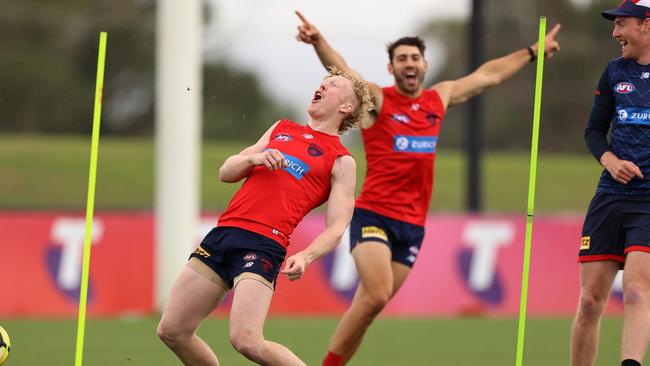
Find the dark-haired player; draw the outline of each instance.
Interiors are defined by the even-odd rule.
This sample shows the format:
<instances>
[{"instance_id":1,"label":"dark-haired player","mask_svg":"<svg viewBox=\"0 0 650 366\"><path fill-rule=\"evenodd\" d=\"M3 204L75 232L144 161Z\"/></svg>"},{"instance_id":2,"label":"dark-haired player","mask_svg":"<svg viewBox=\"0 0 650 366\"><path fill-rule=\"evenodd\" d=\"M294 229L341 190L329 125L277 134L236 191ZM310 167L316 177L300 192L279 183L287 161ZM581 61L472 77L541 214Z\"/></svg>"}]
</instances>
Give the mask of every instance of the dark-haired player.
<instances>
[{"instance_id":1,"label":"dark-haired player","mask_svg":"<svg viewBox=\"0 0 650 366\"><path fill-rule=\"evenodd\" d=\"M376 84L369 83L370 94L374 100L375 111L361 126L367 161L367 171L361 194L357 199L353 218L350 227L350 241L351 251L359 274L360 282L350 307L344 315L332 337L323 366L345 365L357 350L368 327L406 280L417 257L424 235L424 226L432 190L436 149L441 122L448 107L465 102L470 98L508 79L536 57L537 44L487 62L470 74L460 79L440 82L427 89L422 85L428 65L424 56L425 44L419 37L404 37L388 45L388 70L394 77L395 85L382 88ZM303 24L299 25L297 39L312 45L324 66L333 65L342 70L351 70L343 58L327 42L316 27L297 12ZM546 37L546 57L551 57L560 47L554 39L560 28L558 24Z\"/></svg>"}]
</instances>

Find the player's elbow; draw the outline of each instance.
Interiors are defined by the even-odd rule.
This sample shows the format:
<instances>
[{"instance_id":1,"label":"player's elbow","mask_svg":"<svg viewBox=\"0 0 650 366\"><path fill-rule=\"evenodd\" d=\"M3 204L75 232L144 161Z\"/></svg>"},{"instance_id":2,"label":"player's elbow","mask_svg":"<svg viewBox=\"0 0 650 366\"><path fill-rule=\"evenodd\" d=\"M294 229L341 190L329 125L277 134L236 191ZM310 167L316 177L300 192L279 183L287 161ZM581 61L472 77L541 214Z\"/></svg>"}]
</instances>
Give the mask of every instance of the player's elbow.
<instances>
[{"instance_id":1,"label":"player's elbow","mask_svg":"<svg viewBox=\"0 0 650 366\"><path fill-rule=\"evenodd\" d=\"M219 169L218 176L219 181L229 183L230 181L229 177L223 166Z\"/></svg>"},{"instance_id":2,"label":"player's elbow","mask_svg":"<svg viewBox=\"0 0 650 366\"><path fill-rule=\"evenodd\" d=\"M220 181L226 183L233 183L237 182L241 179L232 174L228 169L224 169L224 166L222 166L219 171L219 172L218 176Z\"/></svg>"}]
</instances>

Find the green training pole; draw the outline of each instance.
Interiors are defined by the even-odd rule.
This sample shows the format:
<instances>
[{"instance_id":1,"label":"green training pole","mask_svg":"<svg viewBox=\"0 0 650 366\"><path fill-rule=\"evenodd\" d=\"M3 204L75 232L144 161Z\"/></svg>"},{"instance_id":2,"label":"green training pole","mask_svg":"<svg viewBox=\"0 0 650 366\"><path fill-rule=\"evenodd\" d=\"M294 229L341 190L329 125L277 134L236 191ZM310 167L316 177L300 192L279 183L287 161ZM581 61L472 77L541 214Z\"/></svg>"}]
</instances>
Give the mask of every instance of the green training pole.
<instances>
[{"instance_id":1,"label":"green training pole","mask_svg":"<svg viewBox=\"0 0 650 366\"><path fill-rule=\"evenodd\" d=\"M530 168L526 226L521 291L520 307L517 344L516 357L516 366L522 366L524 344L528 286L530 261L532 229L534 213L535 191L538 148L539 131L541 104L544 57L546 29L546 17L540 17L536 79L532 136Z\"/></svg>"},{"instance_id":2,"label":"green training pole","mask_svg":"<svg viewBox=\"0 0 650 366\"><path fill-rule=\"evenodd\" d=\"M86 215L85 240L84 242L82 272L80 290L77 336L75 359L75 366L82 366L83 351L88 285L91 245L92 223L93 219L96 175L101 113L106 48L107 32L101 32L100 35L94 108L89 175Z\"/></svg>"}]
</instances>

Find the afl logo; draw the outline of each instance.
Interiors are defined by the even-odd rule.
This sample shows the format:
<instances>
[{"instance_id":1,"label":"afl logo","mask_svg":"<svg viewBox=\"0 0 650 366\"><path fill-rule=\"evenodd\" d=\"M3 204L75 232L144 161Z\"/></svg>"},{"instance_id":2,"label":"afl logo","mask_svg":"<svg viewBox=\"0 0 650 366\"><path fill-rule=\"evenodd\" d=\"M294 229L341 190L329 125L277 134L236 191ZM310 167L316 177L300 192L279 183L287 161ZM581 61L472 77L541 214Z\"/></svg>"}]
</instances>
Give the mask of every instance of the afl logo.
<instances>
[{"instance_id":1,"label":"afl logo","mask_svg":"<svg viewBox=\"0 0 650 366\"><path fill-rule=\"evenodd\" d=\"M399 150L406 150L408 147L409 146L409 142L408 138L404 137L398 137L395 141L396 148Z\"/></svg>"},{"instance_id":2,"label":"afl logo","mask_svg":"<svg viewBox=\"0 0 650 366\"><path fill-rule=\"evenodd\" d=\"M400 123L407 124L410 122L410 118L405 114L391 114L391 118L395 121Z\"/></svg>"},{"instance_id":3,"label":"afl logo","mask_svg":"<svg viewBox=\"0 0 650 366\"><path fill-rule=\"evenodd\" d=\"M280 133L274 137L275 140L279 140L284 142L288 142L292 140L292 139L291 135L282 133Z\"/></svg>"},{"instance_id":4,"label":"afl logo","mask_svg":"<svg viewBox=\"0 0 650 366\"><path fill-rule=\"evenodd\" d=\"M317 145L312 143L312 144L309 145L308 150L308 154L311 156L315 157L322 156L323 154L323 152L321 148Z\"/></svg>"},{"instance_id":5,"label":"afl logo","mask_svg":"<svg viewBox=\"0 0 650 366\"><path fill-rule=\"evenodd\" d=\"M615 87L614 89L616 93L623 94L627 94L633 92L635 89L634 85L628 82L619 82Z\"/></svg>"},{"instance_id":6,"label":"afl logo","mask_svg":"<svg viewBox=\"0 0 650 366\"><path fill-rule=\"evenodd\" d=\"M257 259L257 255L253 253L247 253L243 258L244 261L253 261Z\"/></svg>"}]
</instances>

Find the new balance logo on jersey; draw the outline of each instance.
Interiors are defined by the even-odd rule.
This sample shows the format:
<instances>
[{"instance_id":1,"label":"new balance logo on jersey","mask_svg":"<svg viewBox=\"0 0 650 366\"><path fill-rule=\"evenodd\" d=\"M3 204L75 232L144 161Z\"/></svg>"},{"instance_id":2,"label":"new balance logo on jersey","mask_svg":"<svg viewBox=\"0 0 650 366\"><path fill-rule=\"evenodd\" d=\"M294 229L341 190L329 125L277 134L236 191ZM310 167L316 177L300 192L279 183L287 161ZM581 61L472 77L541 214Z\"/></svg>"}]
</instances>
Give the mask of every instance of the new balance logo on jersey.
<instances>
[{"instance_id":1,"label":"new balance logo on jersey","mask_svg":"<svg viewBox=\"0 0 650 366\"><path fill-rule=\"evenodd\" d=\"M642 73L640 78L642 79L646 79L650 78L650 72L644 72Z\"/></svg>"},{"instance_id":2,"label":"new balance logo on jersey","mask_svg":"<svg viewBox=\"0 0 650 366\"><path fill-rule=\"evenodd\" d=\"M632 92L636 89L635 88L633 84L628 82L619 82L614 88L614 92L621 94L627 94Z\"/></svg>"}]
</instances>

